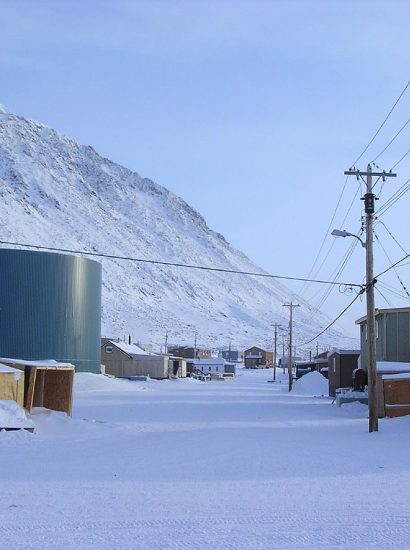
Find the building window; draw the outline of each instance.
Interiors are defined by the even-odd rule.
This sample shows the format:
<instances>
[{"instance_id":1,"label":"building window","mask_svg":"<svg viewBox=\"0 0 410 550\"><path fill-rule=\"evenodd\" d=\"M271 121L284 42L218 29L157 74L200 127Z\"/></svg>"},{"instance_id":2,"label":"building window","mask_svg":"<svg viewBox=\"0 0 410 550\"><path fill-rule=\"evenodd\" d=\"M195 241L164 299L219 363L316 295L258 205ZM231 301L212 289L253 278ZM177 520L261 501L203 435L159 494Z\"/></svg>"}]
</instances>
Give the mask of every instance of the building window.
<instances>
[{"instance_id":1,"label":"building window","mask_svg":"<svg viewBox=\"0 0 410 550\"><path fill-rule=\"evenodd\" d=\"M111 346L106 346L106 348L105 349L107 354L112 354L113 350L113 347Z\"/></svg>"},{"instance_id":2,"label":"building window","mask_svg":"<svg viewBox=\"0 0 410 550\"><path fill-rule=\"evenodd\" d=\"M218 372L218 367L216 367L216 372Z\"/></svg>"}]
</instances>

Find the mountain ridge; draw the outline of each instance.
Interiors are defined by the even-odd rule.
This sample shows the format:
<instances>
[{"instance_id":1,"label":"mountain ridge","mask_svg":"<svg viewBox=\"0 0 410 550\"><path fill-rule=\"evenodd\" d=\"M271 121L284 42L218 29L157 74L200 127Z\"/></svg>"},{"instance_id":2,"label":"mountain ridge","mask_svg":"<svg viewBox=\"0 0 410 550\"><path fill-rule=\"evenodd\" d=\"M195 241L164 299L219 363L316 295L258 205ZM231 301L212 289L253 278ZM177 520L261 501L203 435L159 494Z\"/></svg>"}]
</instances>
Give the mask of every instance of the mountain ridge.
<instances>
[{"instance_id":1,"label":"mountain ridge","mask_svg":"<svg viewBox=\"0 0 410 550\"><path fill-rule=\"evenodd\" d=\"M231 247L223 236L209 228L204 217L182 199L161 185L99 155L91 145L83 145L38 122L0 110L0 174L4 221L0 236L4 240L138 258L148 260L198 265L231 270L266 273L241 252ZM168 331L169 343L191 344L197 331L199 344L216 347L227 346L231 340L238 348L258 344L270 347L272 340L271 323L278 322L287 327L287 313L281 304L294 298L303 306L295 317L295 345L317 335L330 321L281 283L271 279L149 264L103 259L103 334L109 336L132 335L134 340L161 345ZM329 329L325 340L338 346L354 342L339 330Z\"/></svg>"}]
</instances>

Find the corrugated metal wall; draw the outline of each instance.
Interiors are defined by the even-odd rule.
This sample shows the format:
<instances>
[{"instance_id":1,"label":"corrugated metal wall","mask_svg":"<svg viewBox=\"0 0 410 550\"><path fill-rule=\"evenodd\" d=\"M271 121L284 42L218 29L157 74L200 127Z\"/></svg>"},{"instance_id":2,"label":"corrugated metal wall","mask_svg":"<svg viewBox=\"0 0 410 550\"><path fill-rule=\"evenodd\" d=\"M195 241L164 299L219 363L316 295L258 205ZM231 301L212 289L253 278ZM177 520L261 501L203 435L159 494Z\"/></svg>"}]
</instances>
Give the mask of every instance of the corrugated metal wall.
<instances>
[{"instance_id":1,"label":"corrugated metal wall","mask_svg":"<svg viewBox=\"0 0 410 550\"><path fill-rule=\"evenodd\" d=\"M101 264L85 258L60 254L24 250L0 249L0 357L9 357L29 360L52 359L74 363L77 371L99 372L100 368L101 304Z\"/></svg>"}]
</instances>

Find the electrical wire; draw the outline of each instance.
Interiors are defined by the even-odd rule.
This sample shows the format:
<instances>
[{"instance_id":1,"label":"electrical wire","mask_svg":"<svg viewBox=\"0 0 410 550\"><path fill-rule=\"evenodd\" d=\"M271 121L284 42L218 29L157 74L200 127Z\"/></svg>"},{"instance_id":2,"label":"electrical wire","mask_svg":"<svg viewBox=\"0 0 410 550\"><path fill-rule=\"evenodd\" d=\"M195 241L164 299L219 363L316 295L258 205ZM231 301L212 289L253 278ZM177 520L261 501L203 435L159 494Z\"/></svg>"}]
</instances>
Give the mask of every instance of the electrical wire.
<instances>
[{"instance_id":1,"label":"electrical wire","mask_svg":"<svg viewBox=\"0 0 410 550\"><path fill-rule=\"evenodd\" d=\"M406 157L410 152L410 148L391 168L390 171L391 171L397 167Z\"/></svg>"},{"instance_id":2,"label":"electrical wire","mask_svg":"<svg viewBox=\"0 0 410 550\"><path fill-rule=\"evenodd\" d=\"M406 91L410 84L410 80L409 80L402 91L390 110L385 118L373 136L370 141L365 148L351 165L351 166L355 166L356 164L363 156L367 151L389 118L395 108Z\"/></svg>"},{"instance_id":3,"label":"electrical wire","mask_svg":"<svg viewBox=\"0 0 410 550\"><path fill-rule=\"evenodd\" d=\"M320 272L323 266L327 260L332 250L335 245L336 240L334 238L329 248L320 265L314 273L313 277L316 278ZM354 196L342 221L340 225L343 227L356 199L357 196L360 189L360 185L359 185ZM311 300L317 296L317 292L309 299ZM310 284L304 284L306 291ZM328 234L329 236L329 229L331 225L329 223ZM309 278L311 271L308 276ZM347 182L348 175L346 179ZM299 293L301 294L301 290Z\"/></svg>"},{"instance_id":4,"label":"electrical wire","mask_svg":"<svg viewBox=\"0 0 410 550\"><path fill-rule=\"evenodd\" d=\"M336 215L338 209L346 188L347 183L348 179L347 175L341 192L329 224L327 228L318 252L313 263L311 268L307 276L308 279L311 275L319 259L321 253L323 249L325 243L329 235L329 232ZM299 291L300 295L306 287L306 283L304 283ZM329 254L330 250L328 253ZM319 270L320 272L320 267Z\"/></svg>"},{"instance_id":5,"label":"electrical wire","mask_svg":"<svg viewBox=\"0 0 410 550\"><path fill-rule=\"evenodd\" d=\"M410 190L410 178L387 200L376 212L377 218L380 218L389 209L401 198Z\"/></svg>"},{"instance_id":6,"label":"electrical wire","mask_svg":"<svg viewBox=\"0 0 410 550\"><path fill-rule=\"evenodd\" d=\"M354 298L344 309L329 325L313 338L308 341L301 344L298 344L298 348L309 344L318 338L332 326L339 320L342 316L355 302L365 291L365 287L362 287L361 291L357 294Z\"/></svg>"},{"instance_id":7,"label":"electrical wire","mask_svg":"<svg viewBox=\"0 0 410 550\"><path fill-rule=\"evenodd\" d=\"M374 235L379 245L387 258L390 263L391 261L391 260L388 254L380 240L375 232L374 231ZM406 294L410 297L410 295L408 291L400 277L396 269L397 268L393 268L398 280Z\"/></svg>"},{"instance_id":8,"label":"electrical wire","mask_svg":"<svg viewBox=\"0 0 410 550\"><path fill-rule=\"evenodd\" d=\"M342 261L340 265L335 269L330 277L331 280L336 281L337 277L343 272L353 253L358 243L357 239L354 239L351 244ZM326 289L324 294L317 304L316 306L318 310L322 310L321 309L329 297L331 293L326 291L329 289ZM335 287L329 287L331 291Z\"/></svg>"},{"instance_id":9,"label":"electrical wire","mask_svg":"<svg viewBox=\"0 0 410 550\"><path fill-rule=\"evenodd\" d=\"M388 300L377 286L375 286L376 291L378 292L390 308L393 307L393 306L389 300Z\"/></svg>"},{"instance_id":10,"label":"electrical wire","mask_svg":"<svg viewBox=\"0 0 410 550\"><path fill-rule=\"evenodd\" d=\"M406 254L407 254L407 250L404 249L404 248L398 241L387 227L385 223L383 221L379 220L377 220L377 222L383 225L383 226L390 236L402 251Z\"/></svg>"},{"instance_id":11,"label":"electrical wire","mask_svg":"<svg viewBox=\"0 0 410 550\"><path fill-rule=\"evenodd\" d=\"M374 163L390 146L407 126L410 122L410 117L399 130L388 143L374 158L370 163Z\"/></svg>"},{"instance_id":12,"label":"electrical wire","mask_svg":"<svg viewBox=\"0 0 410 550\"><path fill-rule=\"evenodd\" d=\"M410 301L410 300L409 296L397 289L381 281L378 281L378 286L382 288L384 291L389 293L395 296L405 300Z\"/></svg>"},{"instance_id":13,"label":"electrical wire","mask_svg":"<svg viewBox=\"0 0 410 550\"><path fill-rule=\"evenodd\" d=\"M151 260L132 257L101 253L51 247L4 241L0 241L0 244L20 246L42 250L48 250L58 252L63 252L73 254L80 254L88 256L98 257L110 259L125 260L141 263L145 263L150 264L201 270L215 272L253 276L267 278L301 281L314 282L323 284L338 285L343 285L355 287L361 287L361 284L351 283L345 283L320 280L317 280L287 276L275 275L264 273L250 272L221 268L216 268L205 266L162 261L158 260Z\"/></svg>"},{"instance_id":14,"label":"electrical wire","mask_svg":"<svg viewBox=\"0 0 410 550\"><path fill-rule=\"evenodd\" d=\"M403 261L410 257L410 254L408 254L402 258L386 269L378 274L375 278L377 279L392 269L393 269L397 266Z\"/></svg>"}]
</instances>

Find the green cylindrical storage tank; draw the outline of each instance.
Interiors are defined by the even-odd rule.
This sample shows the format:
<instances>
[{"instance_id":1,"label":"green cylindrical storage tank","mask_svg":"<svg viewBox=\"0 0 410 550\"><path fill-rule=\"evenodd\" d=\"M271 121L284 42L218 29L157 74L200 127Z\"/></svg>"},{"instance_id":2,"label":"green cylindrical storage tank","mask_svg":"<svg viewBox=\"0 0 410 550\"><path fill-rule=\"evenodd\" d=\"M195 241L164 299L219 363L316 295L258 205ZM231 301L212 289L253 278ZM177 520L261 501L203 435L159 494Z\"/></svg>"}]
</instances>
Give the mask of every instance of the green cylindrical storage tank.
<instances>
[{"instance_id":1,"label":"green cylindrical storage tank","mask_svg":"<svg viewBox=\"0 0 410 550\"><path fill-rule=\"evenodd\" d=\"M34 360L54 359L63 362L70 362L76 366L76 371L100 372L101 300L101 288L102 272L100 263L82 257L53 253L11 249L0 249L0 357Z\"/></svg>"}]
</instances>

